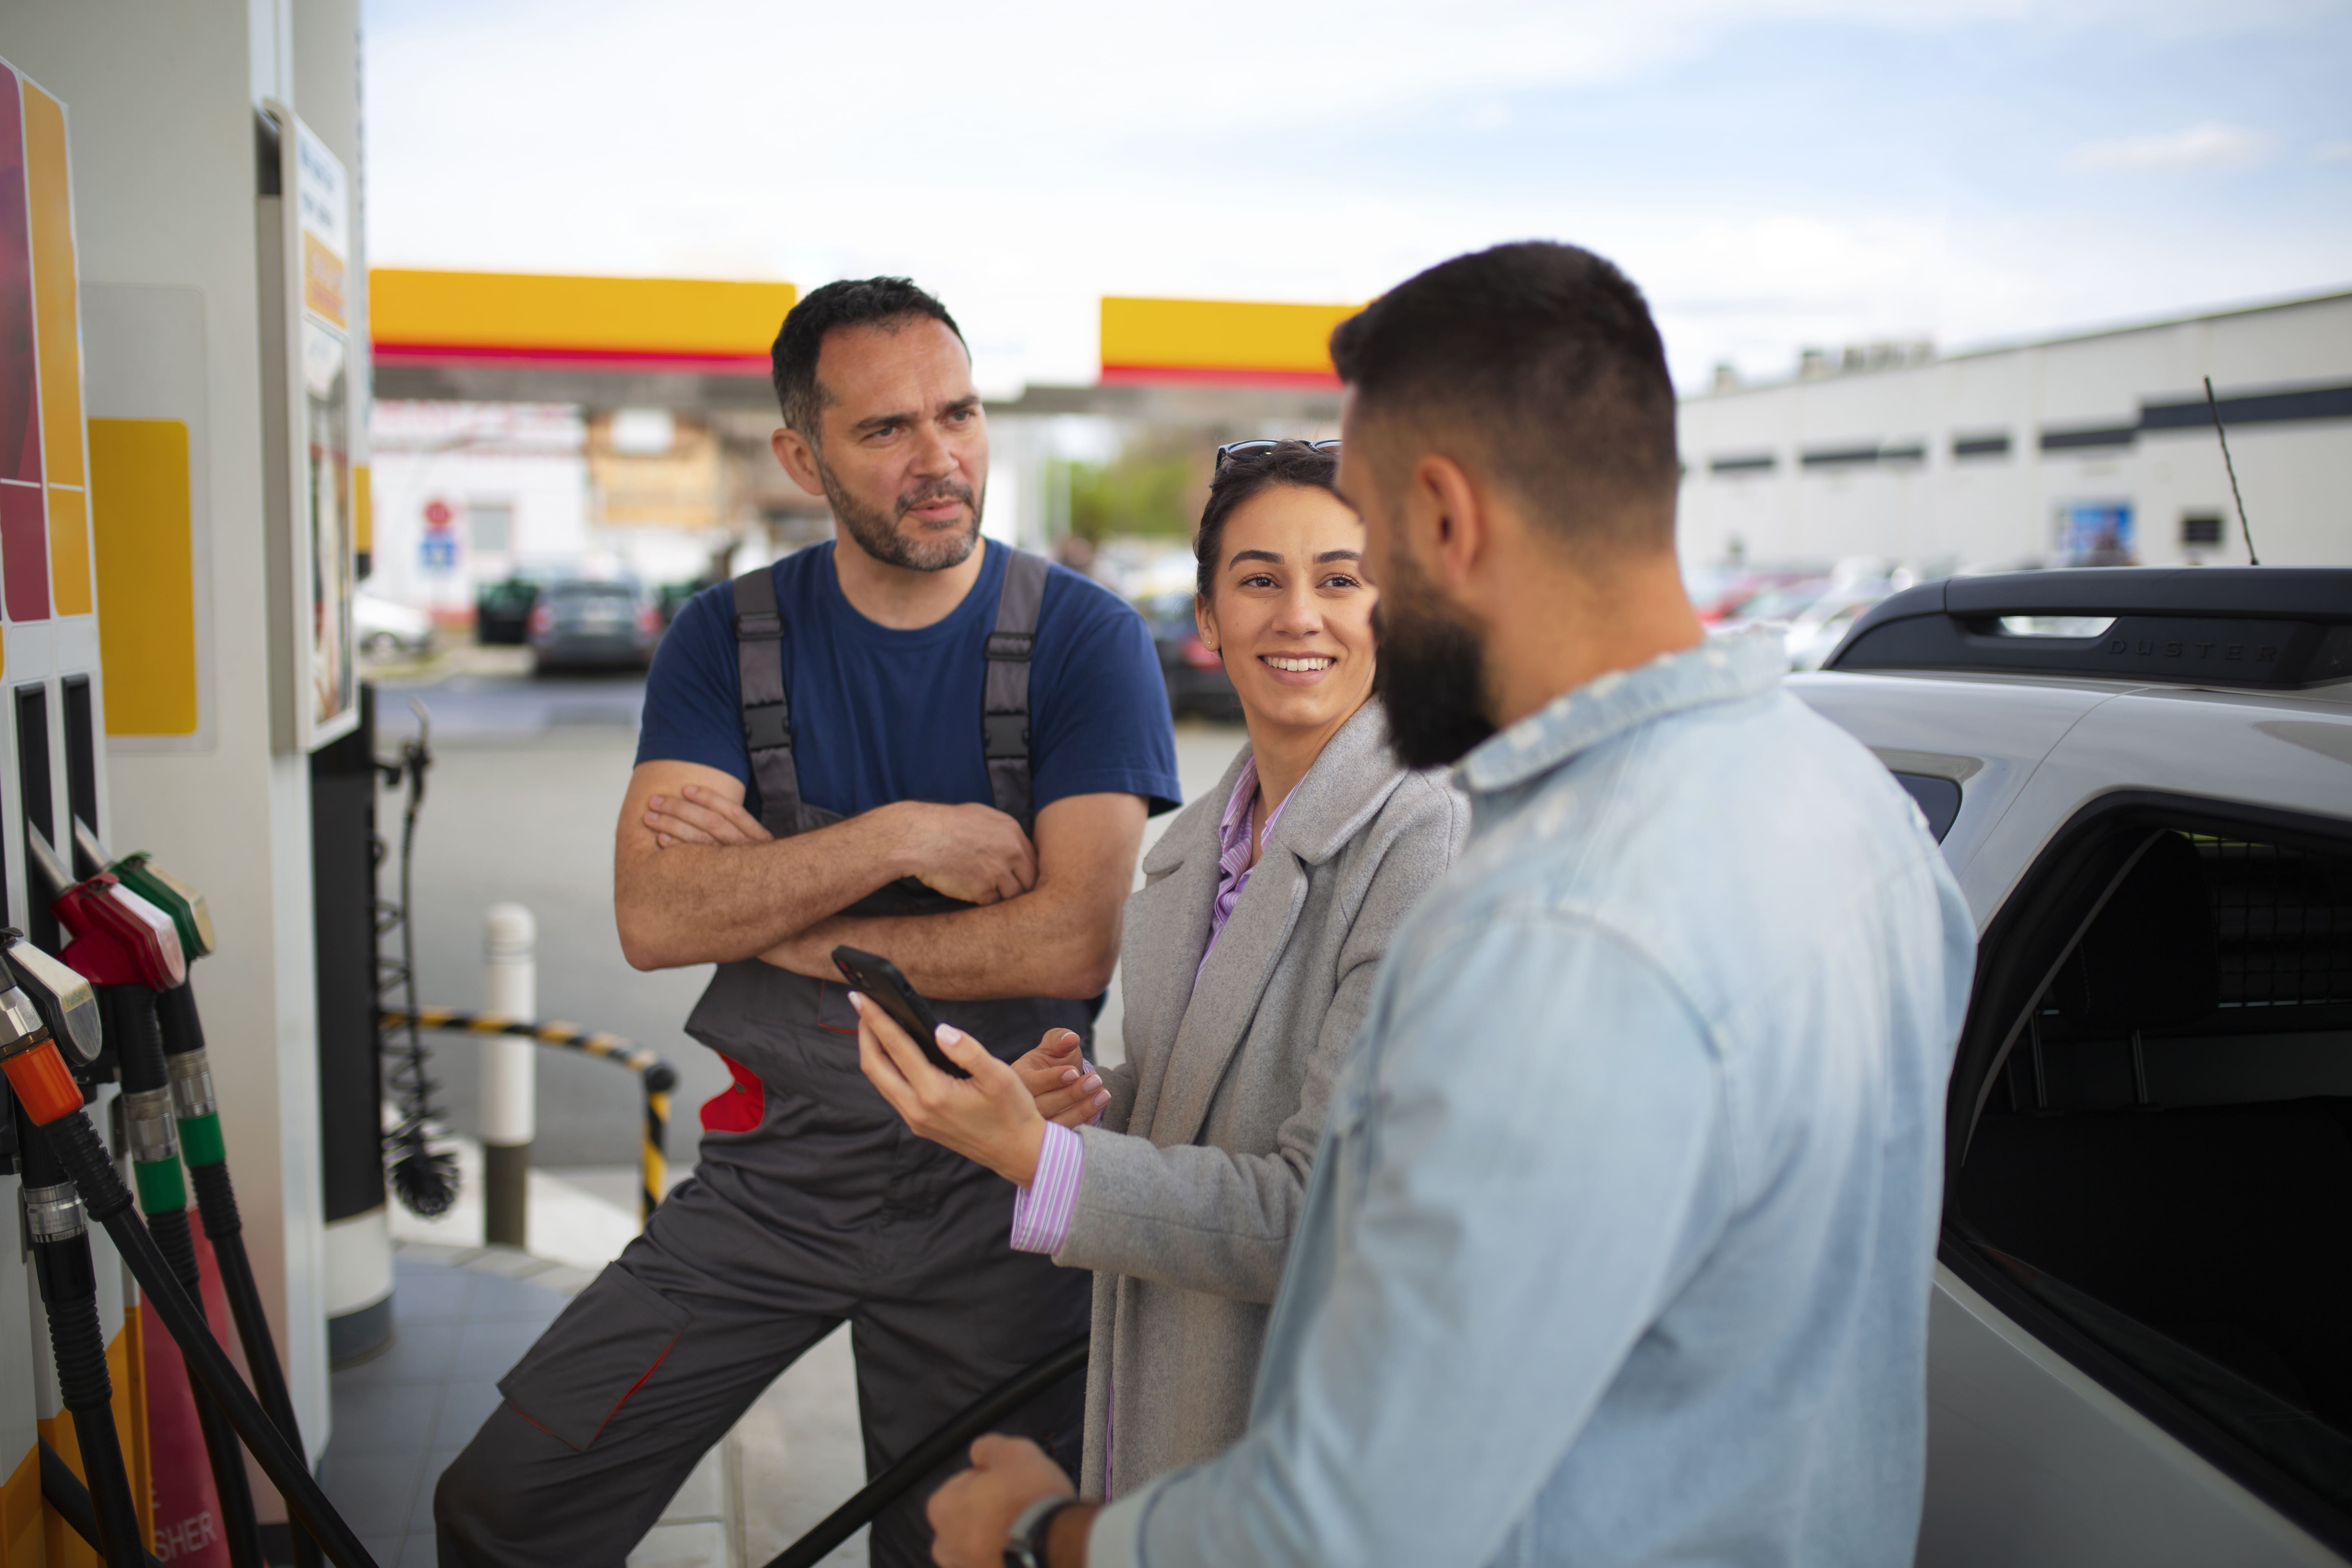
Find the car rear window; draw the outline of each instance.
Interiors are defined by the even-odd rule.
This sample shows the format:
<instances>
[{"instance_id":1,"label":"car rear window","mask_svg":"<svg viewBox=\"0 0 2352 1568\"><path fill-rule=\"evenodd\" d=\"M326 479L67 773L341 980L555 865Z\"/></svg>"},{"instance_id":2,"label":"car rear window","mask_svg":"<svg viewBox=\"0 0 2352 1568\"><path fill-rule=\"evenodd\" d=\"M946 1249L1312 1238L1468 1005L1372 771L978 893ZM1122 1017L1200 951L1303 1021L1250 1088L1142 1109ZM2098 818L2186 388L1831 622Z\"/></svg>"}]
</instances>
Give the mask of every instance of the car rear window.
<instances>
[{"instance_id":1,"label":"car rear window","mask_svg":"<svg viewBox=\"0 0 2352 1568\"><path fill-rule=\"evenodd\" d=\"M635 602L635 592L623 584L565 584L551 590L551 602L575 606L633 608Z\"/></svg>"},{"instance_id":2,"label":"car rear window","mask_svg":"<svg viewBox=\"0 0 2352 1568\"><path fill-rule=\"evenodd\" d=\"M2134 825L2095 888L2038 892L2083 900L2084 910L2044 928L2037 952L2014 955L2039 984L2014 1033L1956 1173L1951 1214L1961 1239L2046 1310L2094 1374L2121 1363L2126 1397L2245 1479L2271 1479L2305 1506L2331 1515L2335 1539L2352 1537L2352 853L2341 845L2206 832L2189 821Z\"/></svg>"}]
</instances>

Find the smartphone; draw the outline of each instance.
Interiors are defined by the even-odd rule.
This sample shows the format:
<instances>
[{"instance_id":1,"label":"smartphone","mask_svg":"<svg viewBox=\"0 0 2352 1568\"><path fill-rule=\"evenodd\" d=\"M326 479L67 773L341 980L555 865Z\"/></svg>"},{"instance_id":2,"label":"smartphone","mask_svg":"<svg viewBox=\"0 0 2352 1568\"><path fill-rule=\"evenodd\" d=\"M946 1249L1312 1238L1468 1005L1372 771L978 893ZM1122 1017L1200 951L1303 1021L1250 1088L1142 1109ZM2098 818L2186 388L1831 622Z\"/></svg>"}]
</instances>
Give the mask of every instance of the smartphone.
<instances>
[{"instance_id":1,"label":"smartphone","mask_svg":"<svg viewBox=\"0 0 2352 1568\"><path fill-rule=\"evenodd\" d=\"M843 944L833 949L831 956L850 985L887 1012L919 1047L933 1065L952 1077L968 1079L971 1075L945 1055L937 1043L938 1022L929 1005L889 959Z\"/></svg>"}]
</instances>

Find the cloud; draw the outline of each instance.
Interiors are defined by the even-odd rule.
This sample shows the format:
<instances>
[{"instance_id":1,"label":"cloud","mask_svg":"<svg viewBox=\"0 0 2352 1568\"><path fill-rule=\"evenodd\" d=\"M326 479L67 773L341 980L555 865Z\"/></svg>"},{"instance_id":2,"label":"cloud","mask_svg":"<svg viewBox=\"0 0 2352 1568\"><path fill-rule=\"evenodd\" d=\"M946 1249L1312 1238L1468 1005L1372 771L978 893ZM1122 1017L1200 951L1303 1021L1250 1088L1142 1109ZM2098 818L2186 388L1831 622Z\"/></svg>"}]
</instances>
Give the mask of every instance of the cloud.
<instances>
[{"instance_id":1,"label":"cloud","mask_svg":"<svg viewBox=\"0 0 2352 1568\"><path fill-rule=\"evenodd\" d=\"M2242 127L2208 121L2173 132L2093 142L2077 149L2067 160L2070 168L2084 171L2109 170L2152 171L2241 167L2259 160L2268 149L2267 138Z\"/></svg>"},{"instance_id":2,"label":"cloud","mask_svg":"<svg viewBox=\"0 0 2352 1568\"><path fill-rule=\"evenodd\" d=\"M2341 282L2352 215L2248 188L2229 243L2175 244L2186 199L2165 181L2068 178L2065 167L2149 169L2280 156L2336 129L2322 86L2272 80L2279 50L2318 60L2346 26L2304 17L2335 0L1196 0L1179 28L1156 13L1082 0L901 1L886 27L865 9L743 0L365 0L368 239L377 265L793 279L909 272L947 297L971 335L989 390L1094 377L1097 296L1107 293L1310 300L1364 300L1447 254L1529 235L1570 237L1614 257L1643 282L1666 328L1676 374L1693 383L1727 356L1756 372L1784 372L1799 345L1932 334L1947 344ZM1864 96L1829 119L1762 113L1735 89L1759 78L1792 95L1866 70L1893 70L1907 94ZM2063 153L2095 129L2143 127L2185 100L2215 120L2315 126L2287 144L2223 122ZM2124 24L2158 61L2128 91L2075 79ZM2002 92L1982 87L1982 60L1999 56ZM1979 73L1938 63L1945 37ZM1858 161L1832 136L1884 145ZM2227 40L2259 25L2284 29L2252 44Z\"/></svg>"},{"instance_id":3,"label":"cloud","mask_svg":"<svg viewBox=\"0 0 2352 1568\"><path fill-rule=\"evenodd\" d=\"M2315 163L2333 163L2352 162L2352 140L2337 140L2318 144L2310 151L2310 161Z\"/></svg>"}]
</instances>

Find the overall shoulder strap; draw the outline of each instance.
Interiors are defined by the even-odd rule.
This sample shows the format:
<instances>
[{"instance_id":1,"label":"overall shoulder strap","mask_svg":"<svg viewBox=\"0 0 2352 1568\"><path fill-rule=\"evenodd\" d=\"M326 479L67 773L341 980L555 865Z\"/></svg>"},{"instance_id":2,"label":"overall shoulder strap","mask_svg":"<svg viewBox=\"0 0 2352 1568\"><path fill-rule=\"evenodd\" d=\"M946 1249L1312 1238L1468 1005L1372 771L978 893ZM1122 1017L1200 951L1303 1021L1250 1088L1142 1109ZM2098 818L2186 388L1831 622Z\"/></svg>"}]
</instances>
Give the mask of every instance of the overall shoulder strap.
<instances>
[{"instance_id":1,"label":"overall shoulder strap","mask_svg":"<svg viewBox=\"0 0 2352 1568\"><path fill-rule=\"evenodd\" d=\"M801 799L793 752L789 702L784 684L781 646L784 626L777 605L772 567L762 566L736 577L730 584L738 655L739 701L752 776L761 795L762 824L778 837L795 832Z\"/></svg>"},{"instance_id":2,"label":"overall shoulder strap","mask_svg":"<svg viewBox=\"0 0 2352 1568\"><path fill-rule=\"evenodd\" d=\"M1030 748L1030 670L1037 625L1049 569L1044 557L1006 547L1007 563L1002 584L994 625L987 640L987 661L983 701L984 751L995 807L1020 821L1025 832L1032 826L1032 763Z\"/></svg>"}]
</instances>

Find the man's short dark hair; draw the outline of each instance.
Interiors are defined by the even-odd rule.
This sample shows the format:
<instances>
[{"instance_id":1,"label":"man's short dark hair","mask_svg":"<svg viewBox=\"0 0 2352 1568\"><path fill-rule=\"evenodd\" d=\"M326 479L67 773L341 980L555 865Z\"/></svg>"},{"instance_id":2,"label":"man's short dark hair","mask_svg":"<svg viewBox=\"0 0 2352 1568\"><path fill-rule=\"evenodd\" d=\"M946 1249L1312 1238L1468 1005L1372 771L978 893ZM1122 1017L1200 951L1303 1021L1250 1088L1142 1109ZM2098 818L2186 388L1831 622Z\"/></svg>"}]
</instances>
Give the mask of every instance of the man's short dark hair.
<instances>
[{"instance_id":1,"label":"man's short dark hair","mask_svg":"<svg viewBox=\"0 0 2352 1568\"><path fill-rule=\"evenodd\" d=\"M817 378L817 363L824 338L835 329L865 325L889 326L921 317L938 321L961 339L960 328L941 303L905 277L879 277L859 279L843 279L823 285L799 300L786 316L772 347L772 378L784 424L815 446L820 440L820 415L830 400Z\"/></svg>"},{"instance_id":2,"label":"man's short dark hair","mask_svg":"<svg viewBox=\"0 0 2352 1568\"><path fill-rule=\"evenodd\" d=\"M1338 374L1353 388L1360 416L1402 421L1465 444L1530 510L1564 535L1641 551L1672 547L1674 498L1679 482L1675 395L1659 335L1640 290L1612 262L1577 247L1524 241L1456 258L1416 275L1338 326L1329 344Z\"/></svg>"}]
</instances>

